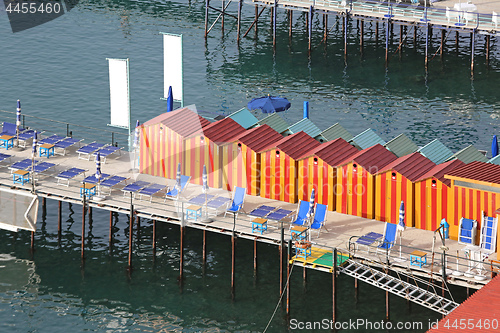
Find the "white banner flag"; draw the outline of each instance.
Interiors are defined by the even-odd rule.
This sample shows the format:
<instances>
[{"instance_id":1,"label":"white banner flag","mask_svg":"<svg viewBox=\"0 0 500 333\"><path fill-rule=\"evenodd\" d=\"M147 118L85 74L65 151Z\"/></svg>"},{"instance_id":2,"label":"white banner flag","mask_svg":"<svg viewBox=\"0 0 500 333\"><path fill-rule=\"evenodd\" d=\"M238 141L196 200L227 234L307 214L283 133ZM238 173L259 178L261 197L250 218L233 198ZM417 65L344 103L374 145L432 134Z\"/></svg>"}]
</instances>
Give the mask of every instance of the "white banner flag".
<instances>
[{"instance_id":1,"label":"white banner flag","mask_svg":"<svg viewBox=\"0 0 500 333\"><path fill-rule=\"evenodd\" d=\"M176 35L163 33L164 57L164 99L168 98L169 87L172 86L173 99L179 102L183 102L183 79L182 56L182 35Z\"/></svg>"},{"instance_id":2,"label":"white banner flag","mask_svg":"<svg viewBox=\"0 0 500 333\"><path fill-rule=\"evenodd\" d=\"M109 63L110 102L111 123L109 125L128 129L130 126L130 104L129 81L129 63L128 59L107 59Z\"/></svg>"}]
</instances>

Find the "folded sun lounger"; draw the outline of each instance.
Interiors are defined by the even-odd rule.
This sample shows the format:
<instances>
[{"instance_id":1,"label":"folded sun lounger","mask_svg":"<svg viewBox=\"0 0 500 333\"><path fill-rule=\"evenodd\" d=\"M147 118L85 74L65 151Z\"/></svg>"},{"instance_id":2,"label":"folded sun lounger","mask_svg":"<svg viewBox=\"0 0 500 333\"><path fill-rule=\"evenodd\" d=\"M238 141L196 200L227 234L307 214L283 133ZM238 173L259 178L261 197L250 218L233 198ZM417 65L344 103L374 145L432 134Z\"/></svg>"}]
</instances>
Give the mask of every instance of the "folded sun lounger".
<instances>
[{"instance_id":1,"label":"folded sun lounger","mask_svg":"<svg viewBox=\"0 0 500 333\"><path fill-rule=\"evenodd\" d=\"M57 185L60 185L69 186L69 181L79 175L86 172L86 170L78 168L71 168L69 169L64 171L58 174L55 178L58 180ZM61 183L62 181L66 181L66 183Z\"/></svg>"}]
</instances>

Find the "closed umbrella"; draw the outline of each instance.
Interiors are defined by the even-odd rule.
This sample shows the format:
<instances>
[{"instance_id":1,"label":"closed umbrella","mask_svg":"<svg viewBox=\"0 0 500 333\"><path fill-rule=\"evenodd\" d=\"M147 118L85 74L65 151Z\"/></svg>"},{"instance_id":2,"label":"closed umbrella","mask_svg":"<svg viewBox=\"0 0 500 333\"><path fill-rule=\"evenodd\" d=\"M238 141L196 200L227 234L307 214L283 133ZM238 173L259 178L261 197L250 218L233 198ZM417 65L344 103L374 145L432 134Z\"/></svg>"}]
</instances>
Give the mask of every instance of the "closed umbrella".
<instances>
[{"instance_id":1,"label":"closed umbrella","mask_svg":"<svg viewBox=\"0 0 500 333\"><path fill-rule=\"evenodd\" d=\"M134 139L134 148L138 148L139 146L139 134L140 128L139 130L140 123L138 119L136 122L136 123Z\"/></svg>"},{"instance_id":2,"label":"closed umbrella","mask_svg":"<svg viewBox=\"0 0 500 333\"><path fill-rule=\"evenodd\" d=\"M98 195L100 192L100 182L102 174L101 173L101 167L100 154L98 151L96 157L95 163L96 161L96 171L95 176L97 181L97 185Z\"/></svg>"},{"instance_id":3,"label":"closed umbrella","mask_svg":"<svg viewBox=\"0 0 500 333\"><path fill-rule=\"evenodd\" d=\"M399 261L403 261L406 260L406 259L402 257L401 243L402 233L405 229L406 227L404 219L405 217L405 210L404 203L405 202L401 201L399 212L399 221L397 227L397 229L400 233L400 254Z\"/></svg>"},{"instance_id":4,"label":"closed umbrella","mask_svg":"<svg viewBox=\"0 0 500 333\"><path fill-rule=\"evenodd\" d=\"M167 112L169 112L173 110L173 99L172 88L170 85L169 88L167 100Z\"/></svg>"},{"instance_id":5,"label":"closed umbrella","mask_svg":"<svg viewBox=\"0 0 500 333\"><path fill-rule=\"evenodd\" d=\"M37 131L34 131L33 141L32 150L32 161L31 172L32 190L33 194L35 191L35 187L34 189L35 184L34 179L34 168L35 160L37 149Z\"/></svg>"},{"instance_id":6,"label":"closed umbrella","mask_svg":"<svg viewBox=\"0 0 500 333\"><path fill-rule=\"evenodd\" d=\"M315 195L315 190L313 187L311 194L309 205L309 209L306 216L309 220L309 222L312 218L314 214ZM310 232L309 234L309 241L310 239Z\"/></svg>"},{"instance_id":7,"label":"closed umbrella","mask_svg":"<svg viewBox=\"0 0 500 333\"><path fill-rule=\"evenodd\" d=\"M492 153L492 158L498 155L499 149L497 138L497 137L495 134L493 137L491 149Z\"/></svg>"},{"instance_id":8,"label":"closed umbrella","mask_svg":"<svg viewBox=\"0 0 500 333\"><path fill-rule=\"evenodd\" d=\"M206 206L205 213L205 219L201 222L209 223L207 222L212 222L212 220L208 218L208 205L207 194L209 189L208 182L208 177L207 172L206 165L203 166L202 183L203 181L202 191L205 195L205 208Z\"/></svg>"},{"instance_id":9,"label":"closed umbrella","mask_svg":"<svg viewBox=\"0 0 500 333\"><path fill-rule=\"evenodd\" d=\"M291 106L291 104L286 98L276 97L268 95L264 97L259 98L255 98L248 102L247 107L250 110L257 109L261 109L262 113L271 113L284 111L288 110Z\"/></svg>"},{"instance_id":10,"label":"closed umbrella","mask_svg":"<svg viewBox=\"0 0 500 333\"><path fill-rule=\"evenodd\" d=\"M19 134L21 123L21 104L19 98L17 101L16 124L17 146L19 143Z\"/></svg>"},{"instance_id":11,"label":"closed umbrella","mask_svg":"<svg viewBox=\"0 0 500 333\"><path fill-rule=\"evenodd\" d=\"M32 160L34 161L35 156L36 158L37 146L37 131L34 131L33 143L32 148Z\"/></svg>"},{"instance_id":12,"label":"closed umbrella","mask_svg":"<svg viewBox=\"0 0 500 333\"><path fill-rule=\"evenodd\" d=\"M175 187L176 187L178 192L180 192L181 188L181 163L178 163L177 171L176 176L176 182Z\"/></svg>"}]
</instances>

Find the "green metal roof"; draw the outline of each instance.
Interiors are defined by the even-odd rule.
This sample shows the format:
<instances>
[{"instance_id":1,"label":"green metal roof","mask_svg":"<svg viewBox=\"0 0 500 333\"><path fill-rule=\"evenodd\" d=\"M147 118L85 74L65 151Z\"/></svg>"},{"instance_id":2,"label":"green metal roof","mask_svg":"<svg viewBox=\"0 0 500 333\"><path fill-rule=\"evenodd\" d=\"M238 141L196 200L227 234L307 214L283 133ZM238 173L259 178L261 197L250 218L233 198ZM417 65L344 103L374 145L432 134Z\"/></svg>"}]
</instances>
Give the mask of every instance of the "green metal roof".
<instances>
[{"instance_id":1,"label":"green metal roof","mask_svg":"<svg viewBox=\"0 0 500 333\"><path fill-rule=\"evenodd\" d=\"M418 150L418 146L410 139L403 133L402 133L385 144L385 147L391 151L397 156L400 157L416 152Z\"/></svg>"},{"instance_id":2,"label":"green metal roof","mask_svg":"<svg viewBox=\"0 0 500 333\"><path fill-rule=\"evenodd\" d=\"M321 132L319 136L315 138L320 141L321 141L321 139L325 140L321 142L336 140L334 139L340 138L345 139L343 140L350 141L353 137L354 136L350 133L342 126L338 123L337 123Z\"/></svg>"},{"instance_id":3,"label":"green metal roof","mask_svg":"<svg viewBox=\"0 0 500 333\"><path fill-rule=\"evenodd\" d=\"M257 122L260 125L266 124L268 125L280 134L286 131L289 126L287 122L277 113L273 113Z\"/></svg>"},{"instance_id":4,"label":"green metal roof","mask_svg":"<svg viewBox=\"0 0 500 333\"><path fill-rule=\"evenodd\" d=\"M258 120L247 108L243 108L229 115L228 118L230 118L237 122L240 125L246 129L250 128L257 124Z\"/></svg>"},{"instance_id":5,"label":"green metal roof","mask_svg":"<svg viewBox=\"0 0 500 333\"><path fill-rule=\"evenodd\" d=\"M495 165L500 165L500 154L495 157L491 158L488 162L488 163L497 164Z\"/></svg>"},{"instance_id":6,"label":"green metal roof","mask_svg":"<svg viewBox=\"0 0 500 333\"><path fill-rule=\"evenodd\" d=\"M292 125L282 134L287 135L289 135L297 133L301 131L303 131L307 134L313 138L319 135L320 135L321 131L309 118L303 118L303 119Z\"/></svg>"},{"instance_id":7,"label":"green metal roof","mask_svg":"<svg viewBox=\"0 0 500 333\"><path fill-rule=\"evenodd\" d=\"M350 140L352 142L361 150L366 149L373 146L377 144L385 145L386 142L371 129L368 129L357 135Z\"/></svg>"},{"instance_id":8,"label":"green metal roof","mask_svg":"<svg viewBox=\"0 0 500 333\"><path fill-rule=\"evenodd\" d=\"M435 139L429 143L418 150L420 153L432 161L436 164L440 164L446 161L453 156L453 152L443 144L437 139Z\"/></svg>"},{"instance_id":9,"label":"green metal roof","mask_svg":"<svg viewBox=\"0 0 500 333\"><path fill-rule=\"evenodd\" d=\"M486 162L488 161L487 157L478 150L472 145L469 146L452 155L448 160L451 160L455 158L467 164L475 161Z\"/></svg>"}]
</instances>

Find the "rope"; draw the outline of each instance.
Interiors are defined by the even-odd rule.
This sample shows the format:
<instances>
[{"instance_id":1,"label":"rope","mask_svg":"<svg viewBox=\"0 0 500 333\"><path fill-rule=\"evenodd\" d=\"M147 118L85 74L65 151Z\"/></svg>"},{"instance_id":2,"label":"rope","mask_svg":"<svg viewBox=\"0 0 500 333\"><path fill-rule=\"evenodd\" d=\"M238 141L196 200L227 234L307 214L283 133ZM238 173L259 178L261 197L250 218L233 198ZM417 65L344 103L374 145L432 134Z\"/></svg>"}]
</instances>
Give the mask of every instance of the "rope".
<instances>
[{"instance_id":1,"label":"rope","mask_svg":"<svg viewBox=\"0 0 500 333\"><path fill-rule=\"evenodd\" d=\"M288 286L291 274L295 265L292 265L289 275L288 275L286 284L282 292L279 300L271 317L263 332L264 333L266 332L274 317L282 300L284 293Z\"/></svg>"}]
</instances>

